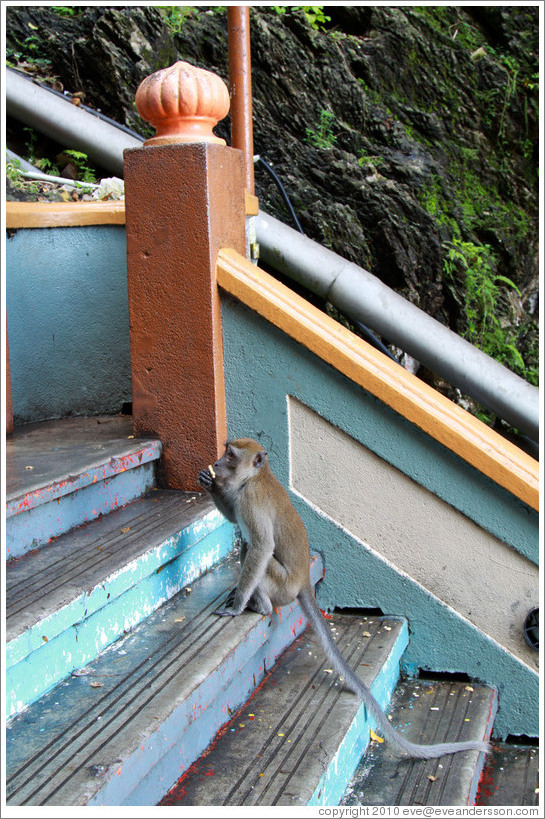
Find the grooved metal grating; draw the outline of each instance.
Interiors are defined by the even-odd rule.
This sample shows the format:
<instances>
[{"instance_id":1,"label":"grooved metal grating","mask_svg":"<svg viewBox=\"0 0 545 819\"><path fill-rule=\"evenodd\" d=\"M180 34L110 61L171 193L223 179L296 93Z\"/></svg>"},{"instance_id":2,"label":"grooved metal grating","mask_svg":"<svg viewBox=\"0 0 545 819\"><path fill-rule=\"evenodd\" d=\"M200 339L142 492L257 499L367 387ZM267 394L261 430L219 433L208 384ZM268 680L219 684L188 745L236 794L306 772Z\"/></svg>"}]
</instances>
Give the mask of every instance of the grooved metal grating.
<instances>
[{"instance_id":1,"label":"grooved metal grating","mask_svg":"<svg viewBox=\"0 0 545 819\"><path fill-rule=\"evenodd\" d=\"M211 503L198 494L163 491L157 491L76 530L60 536L52 543L7 564L6 569L6 628L8 640L24 632L27 628L81 594L83 589L89 591L111 574L117 572L133 560L199 519L203 513L212 509Z\"/></svg>"},{"instance_id":2,"label":"grooved metal grating","mask_svg":"<svg viewBox=\"0 0 545 819\"><path fill-rule=\"evenodd\" d=\"M341 805L408 806L474 805L479 778L484 762L484 754L472 751L447 755L437 759L417 760L396 757L388 746L373 742L349 786ZM392 702L392 715L395 725L412 741L426 744L488 738L497 706L497 695L495 689L461 682L406 680L399 685Z\"/></svg>"},{"instance_id":3,"label":"grooved metal grating","mask_svg":"<svg viewBox=\"0 0 545 819\"><path fill-rule=\"evenodd\" d=\"M205 577L196 592L188 597L182 592L160 609L123 641L115 644L87 669L88 673L72 678L48 694L9 724L7 734L7 770L6 797L9 805L41 805L85 804L85 795L93 791L93 779L98 779L115 764L116 738L128 731L137 737L146 710L152 703L154 716L159 719L166 700L177 700L195 669L190 668L231 625L227 619L209 617L237 576L232 566L221 572L221 580L215 572L212 587Z\"/></svg>"},{"instance_id":4,"label":"grooved metal grating","mask_svg":"<svg viewBox=\"0 0 545 819\"><path fill-rule=\"evenodd\" d=\"M286 651L255 694L219 733L214 742L159 804L164 805L226 806L231 805L249 806L304 805L308 803L339 749L360 705L359 700L345 688L330 666L313 631L308 628ZM402 629L402 622L394 620L335 614L330 622L332 633L344 657L366 683L370 684L389 655Z\"/></svg>"}]
</instances>

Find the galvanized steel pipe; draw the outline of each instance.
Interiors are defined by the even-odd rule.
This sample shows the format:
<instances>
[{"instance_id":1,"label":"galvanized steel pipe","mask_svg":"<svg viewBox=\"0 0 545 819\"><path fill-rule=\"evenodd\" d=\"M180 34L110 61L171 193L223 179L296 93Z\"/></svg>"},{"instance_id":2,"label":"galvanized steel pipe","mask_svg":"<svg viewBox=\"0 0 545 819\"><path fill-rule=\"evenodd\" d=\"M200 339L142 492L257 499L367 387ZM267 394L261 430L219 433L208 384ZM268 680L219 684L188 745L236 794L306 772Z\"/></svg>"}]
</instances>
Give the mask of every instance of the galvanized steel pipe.
<instances>
[{"instance_id":1,"label":"galvanized steel pipe","mask_svg":"<svg viewBox=\"0 0 545 819\"><path fill-rule=\"evenodd\" d=\"M370 327L390 342L396 345L535 441L539 439L539 390L519 377L400 296L363 268L347 261L262 211L256 219L256 230L262 258L274 268L328 300L348 315ZM123 171L123 151L127 148L142 146L142 140L102 120L8 69L6 73L6 109L8 113L61 143L86 152L93 160L121 176Z\"/></svg>"},{"instance_id":2,"label":"galvanized steel pipe","mask_svg":"<svg viewBox=\"0 0 545 819\"><path fill-rule=\"evenodd\" d=\"M50 92L22 76L17 72L7 69L6 74L6 110L9 115L29 125L64 146L76 149L86 153L98 164L109 169L120 177L123 173L123 152L126 148L141 147L142 141L113 126L94 115L71 104L69 100Z\"/></svg>"},{"instance_id":3,"label":"galvanized steel pipe","mask_svg":"<svg viewBox=\"0 0 545 819\"><path fill-rule=\"evenodd\" d=\"M256 229L261 258L269 265L329 301L346 314L360 321L403 350L494 413L537 442L539 435L539 390L399 295L366 270L346 260L262 211L256 219Z\"/></svg>"}]
</instances>

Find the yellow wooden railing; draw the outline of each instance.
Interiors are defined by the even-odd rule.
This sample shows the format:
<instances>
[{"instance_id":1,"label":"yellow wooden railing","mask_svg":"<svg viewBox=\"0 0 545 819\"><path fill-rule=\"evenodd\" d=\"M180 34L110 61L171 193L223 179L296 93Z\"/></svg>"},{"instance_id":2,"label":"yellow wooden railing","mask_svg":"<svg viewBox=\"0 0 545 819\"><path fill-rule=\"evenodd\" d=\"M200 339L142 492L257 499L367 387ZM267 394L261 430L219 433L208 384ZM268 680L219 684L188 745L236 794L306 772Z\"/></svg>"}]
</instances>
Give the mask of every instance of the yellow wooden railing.
<instances>
[{"instance_id":1,"label":"yellow wooden railing","mask_svg":"<svg viewBox=\"0 0 545 819\"><path fill-rule=\"evenodd\" d=\"M466 411L404 369L271 276L230 249L222 249L217 259L217 278L219 286L387 405L534 509L538 509L539 495L539 469L535 460Z\"/></svg>"}]
</instances>

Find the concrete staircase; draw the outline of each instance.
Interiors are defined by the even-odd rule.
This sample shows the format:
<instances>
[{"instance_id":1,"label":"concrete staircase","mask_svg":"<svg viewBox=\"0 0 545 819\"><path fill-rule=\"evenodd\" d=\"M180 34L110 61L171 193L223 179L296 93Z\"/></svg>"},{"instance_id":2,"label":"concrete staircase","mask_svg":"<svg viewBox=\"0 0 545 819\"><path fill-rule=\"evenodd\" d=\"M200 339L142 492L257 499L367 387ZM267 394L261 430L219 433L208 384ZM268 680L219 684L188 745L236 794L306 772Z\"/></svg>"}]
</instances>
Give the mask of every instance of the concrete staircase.
<instances>
[{"instance_id":1,"label":"concrete staircase","mask_svg":"<svg viewBox=\"0 0 545 819\"><path fill-rule=\"evenodd\" d=\"M236 580L234 530L202 495L156 489L153 466L160 454L160 442L132 438L130 418L101 418L50 422L19 431L7 445L7 499L6 690L7 694L6 793L7 805L221 805L240 804L271 805L338 804L368 743L372 726L363 707L332 673L296 602L267 618L249 612L233 620L212 615ZM398 682L400 660L409 638L404 620L335 613L329 624L346 657L386 709ZM479 738L490 735L496 693L484 688L475 699L475 715L452 712L433 741L464 731L464 736ZM455 792L470 800L483 763L481 754L463 754ZM322 578L322 561L313 556L310 570L314 584Z\"/></svg>"}]
</instances>

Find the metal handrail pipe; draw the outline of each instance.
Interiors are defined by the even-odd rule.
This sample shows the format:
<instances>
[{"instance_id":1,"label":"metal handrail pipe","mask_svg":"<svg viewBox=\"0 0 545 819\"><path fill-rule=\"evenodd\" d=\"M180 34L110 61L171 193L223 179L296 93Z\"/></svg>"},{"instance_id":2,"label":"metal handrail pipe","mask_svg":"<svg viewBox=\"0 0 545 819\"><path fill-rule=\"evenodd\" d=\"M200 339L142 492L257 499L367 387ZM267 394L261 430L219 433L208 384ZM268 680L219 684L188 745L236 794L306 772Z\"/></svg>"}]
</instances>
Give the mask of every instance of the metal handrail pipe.
<instances>
[{"instance_id":1,"label":"metal handrail pipe","mask_svg":"<svg viewBox=\"0 0 545 819\"><path fill-rule=\"evenodd\" d=\"M94 115L73 105L70 101L45 89L9 68L6 72L6 110L7 114L23 122L63 145L72 147L85 153L101 166L110 170L121 177L123 173L123 151L128 148L141 147L143 141L132 136Z\"/></svg>"},{"instance_id":2,"label":"metal handrail pipe","mask_svg":"<svg viewBox=\"0 0 545 819\"><path fill-rule=\"evenodd\" d=\"M535 441L539 440L539 390L411 303L386 285L371 273L322 246L262 211L256 219L256 232L262 260L276 270L296 281L323 298L354 319L362 322L495 414Z\"/></svg>"},{"instance_id":3,"label":"metal handrail pipe","mask_svg":"<svg viewBox=\"0 0 545 819\"><path fill-rule=\"evenodd\" d=\"M273 267L324 298L355 319L365 324L440 375L453 385L536 441L539 436L539 391L383 284L376 276L321 246L273 217L261 212L256 219L256 230L262 259ZM141 147L143 139L133 136L96 116L71 104L68 100L41 87L9 68L6 72L6 112L61 143L85 152L97 163L121 176L123 172L123 152L126 148Z\"/></svg>"}]
</instances>

